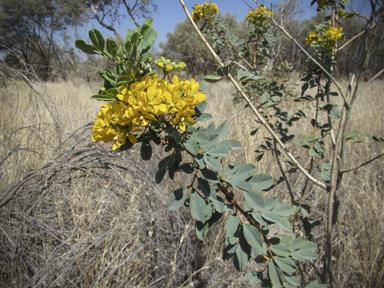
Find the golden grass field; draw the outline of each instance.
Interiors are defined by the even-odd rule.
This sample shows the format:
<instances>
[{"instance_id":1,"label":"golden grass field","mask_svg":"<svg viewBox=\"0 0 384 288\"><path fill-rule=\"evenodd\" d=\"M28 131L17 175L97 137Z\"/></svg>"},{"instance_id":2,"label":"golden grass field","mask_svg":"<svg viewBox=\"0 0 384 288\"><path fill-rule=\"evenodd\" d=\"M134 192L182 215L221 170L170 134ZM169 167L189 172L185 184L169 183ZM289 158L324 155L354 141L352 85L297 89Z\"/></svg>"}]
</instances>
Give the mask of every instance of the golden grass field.
<instances>
[{"instance_id":1,"label":"golden grass field","mask_svg":"<svg viewBox=\"0 0 384 288\"><path fill-rule=\"evenodd\" d=\"M236 271L231 261L222 262L222 253L225 237L224 218L211 228L205 241L201 241L195 236L194 224L189 211L184 207L172 213L166 209L167 196L176 188L182 187L185 180L180 174L173 183L167 178L158 186L154 180L157 163L166 154L157 148L151 161L142 162L137 148L124 152L113 152L110 144L92 143L90 128L101 103L89 98L99 90L99 84L79 81L56 83L42 83L35 81L29 86L20 80L0 89L1 125L0 142L0 220L0 287L248 287L248 283L240 281L244 274ZM377 161L346 175L339 199L341 203L334 243L334 273L341 287L381 287L384 283L384 204L384 163L382 158ZM230 128L229 138L239 140L244 148L230 155L230 159L257 165L259 173L270 173L276 181L282 175L272 155L267 155L258 163L254 162L257 147L268 133L262 128L254 137L249 134L258 126L252 113L244 107L245 103L233 104L233 90L228 82L211 85L207 93L208 111L212 114L217 125L227 120ZM370 142L364 132L383 137L384 131L384 80L376 80L363 94L355 105L350 130L359 130L364 143L348 145L348 166L352 167L381 153L384 149L384 144ZM312 206L312 218L325 219L327 200L326 193L311 185L303 200ZM284 181L271 191L262 193L280 197L281 201L291 203ZM287 145L305 168L309 160L304 150L293 144ZM324 248L325 222L313 232L321 255ZM298 138L311 132L310 120L303 120L306 125L296 124L292 131ZM303 273L309 277L316 278L315 267L321 262L320 258L312 263L305 265ZM303 176L296 173L289 179L296 190L304 181ZM263 267L251 260L244 269L246 273ZM305 110L309 119L315 108L307 104L300 104L298 109ZM293 107L292 99L287 99L283 105L289 109ZM314 177L320 177L319 173L313 172ZM284 163L284 170L290 168Z\"/></svg>"}]
</instances>

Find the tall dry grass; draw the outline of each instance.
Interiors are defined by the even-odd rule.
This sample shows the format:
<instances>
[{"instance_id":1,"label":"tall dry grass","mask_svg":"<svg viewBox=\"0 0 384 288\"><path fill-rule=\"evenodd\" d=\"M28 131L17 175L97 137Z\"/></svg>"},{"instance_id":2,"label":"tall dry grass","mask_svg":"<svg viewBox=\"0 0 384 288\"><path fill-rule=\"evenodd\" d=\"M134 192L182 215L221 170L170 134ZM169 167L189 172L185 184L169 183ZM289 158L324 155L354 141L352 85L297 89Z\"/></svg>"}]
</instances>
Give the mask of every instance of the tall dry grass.
<instances>
[{"instance_id":1,"label":"tall dry grass","mask_svg":"<svg viewBox=\"0 0 384 288\"><path fill-rule=\"evenodd\" d=\"M151 161L142 162L137 147L127 152L113 152L109 144L93 143L90 139L92 122L101 103L88 98L99 89L99 83L74 82L60 83L41 83L31 75L32 82L15 81L0 89L0 98L3 115L1 119L0 214L1 286L12 287L180 287L184 282L185 287L247 287L247 283L241 283L242 273L237 272L230 261L222 262L225 219L220 220L208 233L206 241L202 242L194 235L194 223L186 207L171 213L165 208L168 195L186 181L180 174L174 183L166 180L159 186L154 183L157 162L165 155L157 148ZM334 248L335 274L342 287L380 287L383 283L384 236L383 217L383 161L380 160L346 175L340 196L341 208L336 229ZM258 125L250 111L243 108L244 104L233 104L230 83L222 82L211 86L207 94L208 108L217 124L226 121L231 129L228 138L238 139L243 145L243 149L231 154L228 161L239 160L243 163L254 163L256 149L267 134L262 129L254 136L249 135ZM383 81L376 81L360 99L350 129L370 132L376 135L383 135ZM383 147L364 138L364 142L348 147L348 165L353 166L382 152ZM310 186L304 201L312 206L312 218L325 219L327 195L314 186ZM272 155L267 154L257 165L259 173L270 173L277 181L282 175ZM276 181L276 187L265 196L277 196L289 204L291 200L285 182ZM321 254L324 248L325 223L313 232ZM303 166L307 166L306 152L293 144L288 145ZM304 274L315 277L321 258L304 266ZM291 131L299 137L311 132L311 125L296 125ZM295 189L301 188L305 179L297 173L288 176ZM300 109L306 111L309 119L314 110L310 104L301 104ZM253 260L246 267L246 272L260 268ZM284 103L289 110L293 107L291 98ZM290 169L283 162L284 170Z\"/></svg>"}]
</instances>

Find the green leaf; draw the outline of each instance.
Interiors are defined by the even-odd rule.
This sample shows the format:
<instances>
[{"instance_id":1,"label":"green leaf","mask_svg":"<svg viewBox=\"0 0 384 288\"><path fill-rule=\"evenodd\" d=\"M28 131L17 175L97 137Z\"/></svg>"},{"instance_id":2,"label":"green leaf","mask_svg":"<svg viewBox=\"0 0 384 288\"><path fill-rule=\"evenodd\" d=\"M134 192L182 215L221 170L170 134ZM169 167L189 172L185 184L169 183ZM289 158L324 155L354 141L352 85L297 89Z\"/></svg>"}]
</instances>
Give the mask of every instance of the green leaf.
<instances>
[{"instance_id":1,"label":"green leaf","mask_svg":"<svg viewBox=\"0 0 384 288\"><path fill-rule=\"evenodd\" d=\"M154 20L152 19L146 19L141 26L140 32L142 36L143 35L152 27Z\"/></svg>"},{"instance_id":2,"label":"green leaf","mask_svg":"<svg viewBox=\"0 0 384 288\"><path fill-rule=\"evenodd\" d=\"M280 218L278 222L276 222L277 225L284 230L288 231L288 232L292 231L292 227L290 223L287 219L283 217L278 217Z\"/></svg>"},{"instance_id":3,"label":"green leaf","mask_svg":"<svg viewBox=\"0 0 384 288\"><path fill-rule=\"evenodd\" d=\"M285 275L285 280L286 278L287 282L295 286L300 286L301 283L300 283L299 279L292 275Z\"/></svg>"},{"instance_id":4,"label":"green leaf","mask_svg":"<svg viewBox=\"0 0 384 288\"><path fill-rule=\"evenodd\" d=\"M209 89L206 82L198 82L199 84L199 88L198 92L202 92L207 90Z\"/></svg>"},{"instance_id":5,"label":"green leaf","mask_svg":"<svg viewBox=\"0 0 384 288\"><path fill-rule=\"evenodd\" d=\"M309 134L305 136L299 140L292 143L299 145L309 145L307 144L315 141L318 140L319 137L317 135L313 134Z\"/></svg>"},{"instance_id":6,"label":"green leaf","mask_svg":"<svg viewBox=\"0 0 384 288\"><path fill-rule=\"evenodd\" d=\"M200 103L193 108L198 111L195 112L199 115L202 113L203 113L207 106L207 102L205 101L204 101Z\"/></svg>"},{"instance_id":7,"label":"green leaf","mask_svg":"<svg viewBox=\"0 0 384 288\"><path fill-rule=\"evenodd\" d=\"M229 217L226 223L226 232L228 236L228 237L232 237L238 228L239 222L239 218L234 214Z\"/></svg>"},{"instance_id":8,"label":"green leaf","mask_svg":"<svg viewBox=\"0 0 384 288\"><path fill-rule=\"evenodd\" d=\"M223 77L220 76L215 73L209 73L209 74L204 77L204 78L207 82L214 83L220 81Z\"/></svg>"},{"instance_id":9,"label":"green leaf","mask_svg":"<svg viewBox=\"0 0 384 288\"><path fill-rule=\"evenodd\" d=\"M252 273L248 273L243 277L241 281L243 282L248 281L250 286L254 284L262 281L263 279L261 274L261 278L259 278L257 273L253 272Z\"/></svg>"},{"instance_id":10,"label":"green leaf","mask_svg":"<svg viewBox=\"0 0 384 288\"><path fill-rule=\"evenodd\" d=\"M209 226L208 222L206 223L204 223L200 221L196 221L195 227L195 231L198 238L202 241L204 241L204 240L209 228Z\"/></svg>"},{"instance_id":11,"label":"green leaf","mask_svg":"<svg viewBox=\"0 0 384 288\"><path fill-rule=\"evenodd\" d=\"M284 257L274 256L274 258L275 262L280 269L285 272L291 274L295 272L296 270L296 265L294 261L290 258L288 257Z\"/></svg>"},{"instance_id":12,"label":"green leaf","mask_svg":"<svg viewBox=\"0 0 384 288\"><path fill-rule=\"evenodd\" d=\"M224 146L217 145L212 148L206 151L206 153L213 157L222 157L227 156L227 152L229 151L229 148Z\"/></svg>"},{"instance_id":13,"label":"green leaf","mask_svg":"<svg viewBox=\"0 0 384 288\"><path fill-rule=\"evenodd\" d=\"M242 271L244 268L249 259L249 257L247 253L242 249L241 245L238 245L234 256L233 261L235 267L238 271Z\"/></svg>"},{"instance_id":14,"label":"green leaf","mask_svg":"<svg viewBox=\"0 0 384 288\"><path fill-rule=\"evenodd\" d=\"M107 95L96 94L96 95L91 96L91 100L92 99L100 101L110 101L115 100L115 97L111 96L113 95L109 95L105 94Z\"/></svg>"},{"instance_id":15,"label":"green leaf","mask_svg":"<svg viewBox=\"0 0 384 288\"><path fill-rule=\"evenodd\" d=\"M257 174L259 175L255 175L250 179L248 181L252 186L253 189L258 189L262 190L267 189L271 187L273 183L273 179L271 175L267 174Z\"/></svg>"},{"instance_id":16,"label":"green leaf","mask_svg":"<svg viewBox=\"0 0 384 288\"><path fill-rule=\"evenodd\" d=\"M341 115L341 110L333 110L330 112L330 116L336 119L339 119Z\"/></svg>"},{"instance_id":17,"label":"green leaf","mask_svg":"<svg viewBox=\"0 0 384 288\"><path fill-rule=\"evenodd\" d=\"M103 79L108 81L112 83L110 84L115 84L116 80L116 77L115 76L111 71L102 69L101 71L100 69L100 74Z\"/></svg>"},{"instance_id":18,"label":"green leaf","mask_svg":"<svg viewBox=\"0 0 384 288\"><path fill-rule=\"evenodd\" d=\"M282 203L280 203L276 206L275 206L271 212L273 212L273 213L284 217L292 215L294 212L294 208L290 205Z\"/></svg>"},{"instance_id":19,"label":"green leaf","mask_svg":"<svg viewBox=\"0 0 384 288\"><path fill-rule=\"evenodd\" d=\"M155 30L151 28L150 28L143 38L140 44L140 49L143 50L147 51L152 47L153 47L156 42L156 40L158 36L158 32Z\"/></svg>"},{"instance_id":20,"label":"green leaf","mask_svg":"<svg viewBox=\"0 0 384 288\"><path fill-rule=\"evenodd\" d=\"M175 190L175 191L169 196L167 204L167 208L171 211L173 211L179 209L184 203L187 198L188 192L188 188L186 187Z\"/></svg>"},{"instance_id":21,"label":"green leaf","mask_svg":"<svg viewBox=\"0 0 384 288\"><path fill-rule=\"evenodd\" d=\"M264 212L262 215L263 218L268 221L275 223L275 222L279 222L280 218L280 217L273 213L269 212Z\"/></svg>"},{"instance_id":22,"label":"green leaf","mask_svg":"<svg viewBox=\"0 0 384 288\"><path fill-rule=\"evenodd\" d=\"M180 171L186 174L192 174L194 172L193 163L186 163L179 166L179 171Z\"/></svg>"},{"instance_id":23,"label":"green leaf","mask_svg":"<svg viewBox=\"0 0 384 288\"><path fill-rule=\"evenodd\" d=\"M191 139L188 139L183 141L183 144L186 150L188 150L191 154L196 155L199 153L199 149L197 143Z\"/></svg>"},{"instance_id":24,"label":"green leaf","mask_svg":"<svg viewBox=\"0 0 384 288\"><path fill-rule=\"evenodd\" d=\"M115 58L117 54L117 45L115 41L111 39L108 38L106 41L107 51L111 54L113 58Z\"/></svg>"},{"instance_id":25,"label":"green leaf","mask_svg":"<svg viewBox=\"0 0 384 288\"><path fill-rule=\"evenodd\" d=\"M353 131L347 135L346 140L349 141L350 141L355 138L359 135L359 131L357 130L355 130Z\"/></svg>"},{"instance_id":26,"label":"green leaf","mask_svg":"<svg viewBox=\"0 0 384 288\"><path fill-rule=\"evenodd\" d=\"M297 260L302 261L310 260L314 260L318 258L318 255L316 253L306 250L298 250L294 252L292 252L292 257Z\"/></svg>"},{"instance_id":27,"label":"green leaf","mask_svg":"<svg viewBox=\"0 0 384 288\"><path fill-rule=\"evenodd\" d=\"M254 174L257 170L257 169L254 165L248 164L247 164L240 166L240 167L232 177L235 180L243 180L247 179Z\"/></svg>"},{"instance_id":28,"label":"green leaf","mask_svg":"<svg viewBox=\"0 0 384 288\"><path fill-rule=\"evenodd\" d=\"M206 207L205 200L194 190L193 190L189 200L191 213L194 219L198 221L202 221L205 219L206 215Z\"/></svg>"},{"instance_id":29,"label":"green leaf","mask_svg":"<svg viewBox=\"0 0 384 288\"><path fill-rule=\"evenodd\" d=\"M103 52L105 45L105 41L101 33L96 29L93 29L89 31L89 36L93 44L99 51Z\"/></svg>"},{"instance_id":30,"label":"green leaf","mask_svg":"<svg viewBox=\"0 0 384 288\"><path fill-rule=\"evenodd\" d=\"M161 140L158 132L150 128L149 129L149 134L153 142L158 145L161 143Z\"/></svg>"},{"instance_id":31,"label":"green leaf","mask_svg":"<svg viewBox=\"0 0 384 288\"><path fill-rule=\"evenodd\" d=\"M271 245L270 247L273 252L277 255L285 257L285 256L289 256L291 255L291 251L288 248L281 244L277 244L275 245Z\"/></svg>"},{"instance_id":32,"label":"green leaf","mask_svg":"<svg viewBox=\"0 0 384 288\"><path fill-rule=\"evenodd\" d=\"M230 140L226 140L219 142L222 144L226 145L226 144L230 145L230 150L238 150L242 148L242 146L240 142L236 140L228 139Z\"/></svg>"},{"instance_id":33,"label":"green leaf","mask_svg":"<svg viewBox=\"0 0 384 288\"><path fill-rule=\"evenodd\" d=\"M156 174L155 179L157 184L159 184L161 182L165 175L166 171L167 170L165 165L164 165L160 167Z\"/></svg>"},{"instance_id":34,"label":"green leaf","mask_svg":"<svg viewBox=\"0 0 384 288\"><path fill-rule=\"evenodd\" d=\"M204 177L205 178L210 182L214 183L218 183L219 182L219 178L217 173L211 170L206 169L202 169L200 170L202 174Z\"/></svg>"},{"instance_id":35,"label":"green leaf","mask_svg":"<svg viewBox=\"0 0 384 288\"><path fill-rule=\"evenodd\" d=\"M236 186L237 187L242 190L245 191L249 192L253 192L252 189L252 187L248 182L244 181L236 181L235 179L234 183Z\"/></svg>"},{"instance_id":36,"label":"green leaf","mask_svg":"<svg viewBox=\"0 0 384 288\"><path fill-rule=\"evenodd\" d=\"M268 271L268 275L270 279L273 284L273 287L279 288L283 286L284 285L283 280L283 274L278 266L276 266L273 260L269 262Z\"/></svg>"},{"instance_id":37,"label":"green leaf","mask_svg":"<svg viewBox=\"0 0 384 288\"><path fill-rule=\"evenodd\" d=\"M195 121L198 122L204 121L208 121L212 119L212 115L208 113L202 113L200 116L195 118Z\"/></svg>"},{"instance_id":38,"label":"green leaf","mask_svg":"<svg viewBox=\"0 0 384 288\"><path fill-rule=\"evenodd\" d=\"M75 42L75 47L82 51L83 52L87 54L100 54L100 53L97 48L93 45L86 43L84 40L78 39Z\"/></svg>"},{"instance_id":39,"label":"green leaf","mask_svg":"<svg viewBox=\"0 0 384 288\"><path fill-rule=\"evenodd\" d=\"M252 208L255 211L263 211L265 206L265 201L263 197L259 194L255 192L247 192L243 191L243 193L244 197L247 202Z\"/></svg>"},{"instance_id":40,"label":"green leaf","mask_svg":"<svg viewBox=\"0 0 384 288\"><path fill-rule=\"evenodd\" d=\"M204 180L206 179L198 178L198 184L199 182L198 188L204 195L212 201L215 201L216 199L216 192L212 185L208 181Z\"/></svg>"},{"instance_id":41,"label":"green leaf","mask_svg":"<svg viewBox=\"0 0 384 288\"><path fill-rule=\"evenodd\" d=\"M207 156L207 154L204 155L204 160L206 164L207 165L211 167L215 170L220 173L222 170L222 166L220 162L216 159L212 157Z\"/></svg>"},{"instance_id":42,"label":"green leaf","mask_svg":"<svg viewBox=\"0 0 384 288\"><path fill-rule=\"evenodd\" d=\"M140 151L140 154L143 160L150 160L150 159L152 155L152 148L150 142L148 140L144 140L142 143Z\"/></svg>"},{"instance_id":43,"label":"green leaf","mask_svg":"<svg viewBox=\"0 0 384 288\"><path fill-rule=\"evenodd\" d=\"M262 247L263 243L263 237L259 231L258 230L258 229L253 226L249 224L244 224L243 226L243 230L244 236L246 240L251 246L257 248L259 251Z\"/></svg>"},{"instance_id":44,"label":"green leaf","mask_svg":"<svg viewBox=\"0 0 384 288\"><path fill-rule=\"evenodd\" d=\"M219 126L217 127L215 135L216 133L218 136L218 140L220 140L224 138L227 134L229 130L229 127L227 123L225 122L223 123Z\"/></svg>"}]
</instances>

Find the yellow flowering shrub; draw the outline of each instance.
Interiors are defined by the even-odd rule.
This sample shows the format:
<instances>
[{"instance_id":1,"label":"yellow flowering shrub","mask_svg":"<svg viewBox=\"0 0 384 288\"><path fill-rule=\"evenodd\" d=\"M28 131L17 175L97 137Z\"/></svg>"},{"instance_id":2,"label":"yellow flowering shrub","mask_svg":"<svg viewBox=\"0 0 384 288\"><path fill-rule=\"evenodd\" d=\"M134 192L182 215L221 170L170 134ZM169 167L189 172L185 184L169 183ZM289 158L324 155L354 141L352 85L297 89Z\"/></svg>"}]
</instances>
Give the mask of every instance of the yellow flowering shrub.
<instances>
[{"instance_id":1,"label":"yellow flowering shrub","mask_svg":"<svg viewBox=\"0 0 384 288\"><path fill-rule=\"evenodd\" d=\"M132 83L128 88L124 86L118 87L121 93L117 95L118 101L113 101L107 104L103 104L98 114L92 131L93 135L92 140L96 142L103 140L105 143L113 141L113 150L120 148L126 142L127 136L132 145L137 142L136 136L131 132L140 132L152 122L155 121L162 123L168 122L176 126L182 131L186 131L186 124L192 125L197 122L192 118L195 114L193 107L203 102L206 98L206 94L198 92L199 88L199 84L193 78L191 81L185 80L179 81L178 76L173 76L172 83L157 78L157 74L143 77L140 81Z\"/></svg>"},{"instance_id":2,"label":"yellow flowering shrub","mask_svg":"<svg viewBox=\"0 0 384 288\"><path fill-rule=\"evenodd\" d=\"M217 5L213 3L209 3L205 2L204 4L200 4L202 5L197 4L193 7L194 11L192 14L192 19L195 21L193 22L197 22L200 20L205 17L211 17L218 14L219 11Z\"/></svg>"},{"instance_id":3,"label":"yellow flowering shrub","mask_svg":"<svg viewBox=\"0 0 384 288\"><path fill-rule=\"evenodd\" d=\"M250 23L256 25L260 25L266 22L267 20L266 15L268 15L270 17L274 16L273 15L272 11L267 8L266 6L262 5L261 5L258 7L253 11L249 11L247 17L246 15L246 20Z\"/></svg>"},{"instance_id":4,"label":"yellow flowering shrub","mask_svg":"<svg viewBox=\"0 0 384 288\"><path fill-rule=\"evenodd\" d=\"M326 50L332 50L335 46L338 41L343 38L342 30L344 29L340 28L336 28L332 26L330 26L323 30L323 37L319 37L318 31L314 30L310 32L307 38L305 38L306 43L309 47L312 44L322 44L322 47Z\"/></svg>"}]
</instances>

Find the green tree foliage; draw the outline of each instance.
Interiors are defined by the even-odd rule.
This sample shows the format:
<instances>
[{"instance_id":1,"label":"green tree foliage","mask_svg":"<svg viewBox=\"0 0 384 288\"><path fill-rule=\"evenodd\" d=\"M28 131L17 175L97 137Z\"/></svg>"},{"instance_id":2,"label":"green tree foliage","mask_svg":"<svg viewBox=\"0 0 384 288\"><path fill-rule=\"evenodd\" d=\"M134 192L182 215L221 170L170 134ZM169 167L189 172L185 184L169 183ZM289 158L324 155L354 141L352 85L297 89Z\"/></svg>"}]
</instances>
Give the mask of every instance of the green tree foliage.
<instances>
[{"instance_id":1,"label":"green tree foliage","mask_svg":"<svg viewBox=\"0 0 384 288\"><path fill-rule=\"evenodd\" d=\"M56 0L19 0L15 6L15 1L9 0L0 0L0 40L2 44L1 50L9 51L8 49L14 50L21 60L35 68L39 76L44 80L49 80L53 67L52 62L57 63L65 77L65 70L63 64L63 58L62 50L56 42L55 37L77 21L84 10L78 5L76 1ZM17 56L9 54L7 60L14 63L18 66L22 66Z\"/></svg>"},{"instance_id":2,"label":"green tree foliage","mask_svg":"<svg viewBox=\"0 0 384 288\"><path fill-rule=\"evenodd\" d=\"M202 74L208 70L209 71L215 70L217 66L213 57L209 54L207 49L196 34L192 26L187 19L186 21L180 22L175 26L173 33L167 33L167 42L160 42L159 46L162 50L160 54L172 59L185 62L187 65L186 71L194 75ZM235 35L239 35L247 33L247 26L243 23L239 23L236 16L231 14L229 12L222 16L222 20ZM221 52L219 56L225 61L229 60L230 54L226 46ZM207 39L210 43L214 42L211 35L207 35Z\"/></svg>"}]
</instances>

